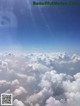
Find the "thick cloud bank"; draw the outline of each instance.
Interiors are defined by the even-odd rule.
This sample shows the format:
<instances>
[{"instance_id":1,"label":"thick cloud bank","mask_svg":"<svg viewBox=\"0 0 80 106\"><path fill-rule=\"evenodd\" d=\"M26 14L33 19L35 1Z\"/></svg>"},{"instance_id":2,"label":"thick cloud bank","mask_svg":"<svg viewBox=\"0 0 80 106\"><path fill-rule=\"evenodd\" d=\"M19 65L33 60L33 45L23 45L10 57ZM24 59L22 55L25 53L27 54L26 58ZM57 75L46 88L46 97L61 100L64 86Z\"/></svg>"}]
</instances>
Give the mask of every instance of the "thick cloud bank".
<instances>
[{"instance_id":1,"label":"thick cloud bank","mask_svg":"<svg viewBox=\"0 0 80 106\"><path fill-rule=\"evenodd\" d=\"M68 55L68 54L64 52L65 53L30 53L14 54L8 53L2 54L0 54L0 94L3 93L12 93L14 97L12 98L14 99L13 106L80 106L80 56L78 55L72 54L74 55Z\"/></svg>"}]
</instances>

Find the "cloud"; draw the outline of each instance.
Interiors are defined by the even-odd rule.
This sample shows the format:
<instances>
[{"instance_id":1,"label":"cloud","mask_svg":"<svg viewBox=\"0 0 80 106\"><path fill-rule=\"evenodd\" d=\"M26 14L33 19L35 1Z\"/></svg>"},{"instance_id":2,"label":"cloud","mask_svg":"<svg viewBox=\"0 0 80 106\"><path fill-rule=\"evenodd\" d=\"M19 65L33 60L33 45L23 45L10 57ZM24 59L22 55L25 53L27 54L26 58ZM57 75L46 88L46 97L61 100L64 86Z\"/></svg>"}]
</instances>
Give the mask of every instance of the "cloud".
<instances>
[{"instance_id":1,"label":"cloud","mask_svg":"<svg viewBox=\"0 0 80 106\"><path fill-rule=\"evenodd\" d=\"M44 87L41 91L36 94L31 95L27 100L27 103L35 105L38 103L40 104L44 104L43 103L50 95L52 95L53 92L50 90L45 88Z\"/></svg>"},{"instance_id":2,"label":"cloud","mask_svg":"<svg viewBox=\"0 0 80 106\"><path fill-rule=\"evenodd\" d=\"M5 80L0 80L0 86L8 84L9 83Z\"/></svg>"},{"instance_id":3,"label":"cloud","mask_svg":"<svg viewBox=\"0 0 80 106\"><path fill-rule=\"evenodd\" d=\"M17 26L17 19L15 14L13 10L14 10L14 4L16 3L11 0L6 0L8 1L4 0L5 1L1 0L0 1L0 9L1 7L0 12L0 28L5 28L3 29L8 28L16 28ZM4 11L5 9L5 13Z\"/></svg>"},{"instance_id":4,"label":"cloud","mask_svg":"<svg viewBox=\"0 0 80 106\"><path fill-rule=\"evenodd\" d=\"M0 54L0 94L5 92L14 94L13 95L14 101L14 106L77 106L75 105L79 106L80 104L80 63L80 56L78 55L70 55L64 52L62 53L58 52L60 53L22 53L18 54L6 53Z\"/></svg>"},{"instance_id":5,"label":"cloud","mask_svg":"<svg viewBox=\"0 0 80 106\"><path fill-rule=\"evenodd\" d=\"M20 95L24 93L28 93L27 92L23 87L20 87L14 90L16 91L13 92L14 96L16 96Z\"/></svg>"},{"instance_id":6,"label":"cloud","mask_svg":"<svg viewBox=\"0 0 80 106\"><path fill-rule=\"evenodd\" d=\"M24 103L21 103L23 102L16 99L14 101L14 106L25 106Z\"/></svg>"},{"instance_id":7,"label":"cloud","mask_svg":"<svg viewBox=\"0 0 80 106\"><path fill-rule=\"evenodd\" d=\"M61 105L60 101L57 100L53 97L51 97L46 101L47 105L45 106L62 106L62 103Z\"/></svg>"},{"instance_id":8,"label":"cloud","mask_svg":"<svg viewBox=\"0 0 80 106\"><path fill-rule=\"evenodd\" d=\"M20 84L18 80L17 79L11 82L13 83L11 84L12 86L19 85Z\"/></svg>"}]
</instances>

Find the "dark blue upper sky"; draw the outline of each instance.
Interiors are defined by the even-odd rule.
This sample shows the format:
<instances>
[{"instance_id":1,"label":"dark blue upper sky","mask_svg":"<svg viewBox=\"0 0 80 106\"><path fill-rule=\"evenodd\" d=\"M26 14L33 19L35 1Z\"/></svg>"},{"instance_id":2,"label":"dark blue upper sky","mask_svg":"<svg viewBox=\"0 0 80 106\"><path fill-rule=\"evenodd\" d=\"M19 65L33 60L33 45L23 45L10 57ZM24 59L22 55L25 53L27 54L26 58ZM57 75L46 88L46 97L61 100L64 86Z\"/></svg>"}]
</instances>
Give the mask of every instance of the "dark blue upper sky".
<instances>
[{"instance_id":1,"label":"dark blue upper sky","mask_svg":"<svg viewBox=\"0 0 80 106\"><path fill-rule=\"evenodd\" d=\"M1 37L0 41L0 45L3 46L10 46L10 44L13 46L20 46L24 49L28 49L35 48L46 50L79 50L80 40L80 4L79 6L73 5L75 6L69 6L65 5L61 6L36 6L32 5L32 1L34 0L28 1L30 0L14 0L14 2L7 0L8 1L6 4L6 0L5 1L4 3L0 0L2 4L2 6L0 9L0 37ZM4 16L4 11L7 14L5 15ZM39 1L41 0L37 0ZM45 1L47 0L43 0Z\"/></svg>"}]
</instances>

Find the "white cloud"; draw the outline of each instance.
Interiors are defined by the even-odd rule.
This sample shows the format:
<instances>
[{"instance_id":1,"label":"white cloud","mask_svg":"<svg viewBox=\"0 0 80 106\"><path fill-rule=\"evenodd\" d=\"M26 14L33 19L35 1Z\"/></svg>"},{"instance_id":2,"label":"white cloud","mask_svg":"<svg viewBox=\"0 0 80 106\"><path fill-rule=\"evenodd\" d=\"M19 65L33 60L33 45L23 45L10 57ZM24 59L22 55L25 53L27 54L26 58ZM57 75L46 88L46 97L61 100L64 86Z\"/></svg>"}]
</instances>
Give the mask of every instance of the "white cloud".
<instances>
[{"instance_id":1,"label":"white cloud","mask_svg":"<svg viewBox=\"0 0 80 106\"><path fill-rule=\"evenodd\" d=\"M79 106L80 104L80 56L76 55L68 55L66 52L62 53L58 52L60 53L30 53L16 54L8 53L10 54L4 53L6 54L0 54L0 93L4 93L5 92L9 93L13 93L14 101L14 106L77 106L75 105Z\"/></svg>"},{"instance_id":2,"label":"white cloud","mask_svg":"<svg viewBox=\"0 0 80 106\"><path fill-rule=\"evenodd\" d=\"M18 85L20 84L18 80L17 79L13 81L12 80L12 84L13 86Z\"/></svg>"},{"instance_id":3,"label":"white cloud","mask_svg":"<svg viewBox=\"0 0 80 106\"><path fill-rule=\"evenodd\" d=\"M9 82L8 82L5 80L0 80L0 86L7 85L11 83Z\"/></svg>"},{"instance_id":4,"label":"white cloud","mask_svg":"<svg viewBox=\"0 0 80 106\"><path fill-rule=\"evenodd\" d=\"M43 88L39 93L31 95L27 100L27 103L31 104L36 105L36 103L42 104L43 102L44 101L48 98L50 98L48 97L54 93L49 89Z\"/></svg>"},{"instance_id":5,"label":"white cloud","mask_svg":"<svg viewBox=\"0 0 80 106\"><path fill-rule=\"evenodd\" d=\"M62 104L60 103L61 102L52 97L51 97L46 101L47 105L45 106L62 106Z\"/></svg>"},{"instance_id":6,"label":"white cloud","mask_svg":"<svg viewBox=\"0 0 80 106\"><path fill-rule=\"evenodd\" d=\"M22 87L18 87L20 88L15 89L14 93L13 91L14 96L18 96L22 94L27 93L27 91Z\"/></svg>"},{"instance_id":7,"label":"white cloud","mask_svg":"<svg viewBox=\"0 0 80 106\"><path fill-rule=\"evenodd\" d=\"M23 102L16 99L14 101L14 106L25 106L24 103L21 103Z\"/></svg>"}]
</instances>

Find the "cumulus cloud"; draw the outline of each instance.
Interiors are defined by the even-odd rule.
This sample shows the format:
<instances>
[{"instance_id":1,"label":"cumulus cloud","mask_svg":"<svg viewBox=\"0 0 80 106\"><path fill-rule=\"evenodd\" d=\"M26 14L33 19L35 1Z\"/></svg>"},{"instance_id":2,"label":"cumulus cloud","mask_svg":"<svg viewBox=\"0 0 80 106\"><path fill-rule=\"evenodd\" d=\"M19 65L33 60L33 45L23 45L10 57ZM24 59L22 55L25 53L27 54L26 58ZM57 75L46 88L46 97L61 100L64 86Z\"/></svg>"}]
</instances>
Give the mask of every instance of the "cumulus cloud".
<instances>
[{"instance_id":1,"label":"cumulus cloud","mask_svg":"<svg viewBox=\"0 0 80 106\"><path fill-rule=\"evenodd\" d=\"M10 53L0 54L0 94L3 93L11 93L13 94L14 104L12 105L17 106L77 106L75 105L79 106L80 104L80 56L78 55L70 55L64 52L62 53L58 52L60 53L32 53L12 54Z\"/></svg>"},{"instance_id":2,"label":"cumulus cloud","mask_svg":"<svg viewBox=\"0 0 80 106\"><path fill-rule=\"evenodd\" d=\"M28 93L27 92L23 87L18 87L20 88L15 89L14 94L14 96L20 95L24 93Z\"/></svg>"},{"instance_id":3,"label":"cumulus cloud","mask_svg":"<svg viewBox=\"0 0 80 106\"><path fill-rule=\"evenodd\" d=\"M16 99L14 101L14 106L25 106L24 103L21 103L23 102Z\"/></svg>"},{"instance_id":4,"label":"cumulus cloud","mask_svg":"<svg viewBox=\"0 0 80 106\"><path fill-rule=\"evenodd\" d=\"M27 100L27 103L31 104L36 105L36 103L43 104L46 99L51 95L52 95L53 92L50 90L46 88L43 88L41 91L36 94L31 95Z\"/></svg>"}]
</instances>

